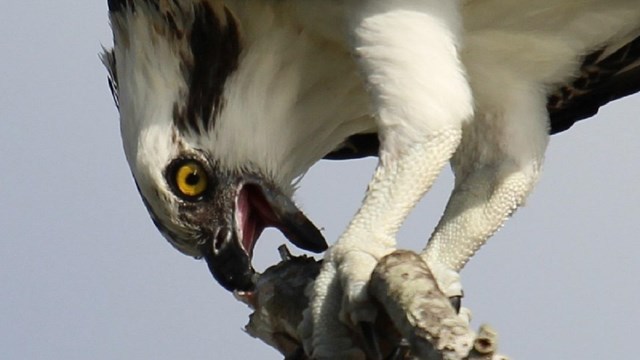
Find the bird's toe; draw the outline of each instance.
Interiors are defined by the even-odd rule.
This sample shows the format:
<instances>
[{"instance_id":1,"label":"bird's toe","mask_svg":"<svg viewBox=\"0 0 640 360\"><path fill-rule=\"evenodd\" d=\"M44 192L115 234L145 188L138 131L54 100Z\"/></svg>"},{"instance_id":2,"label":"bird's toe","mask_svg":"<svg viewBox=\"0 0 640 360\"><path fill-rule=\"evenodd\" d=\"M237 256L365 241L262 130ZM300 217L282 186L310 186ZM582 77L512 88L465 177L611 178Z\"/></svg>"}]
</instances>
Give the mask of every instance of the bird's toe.
<instances>
[{"instance_id":1,"label":"bird's toe","mask_svg":"<svg viewBox=\"0 0 640 360\"><path fill-rule=\"evenodd\" d=\"M366 358L365 351L355 344L362 343L362 323L374 323L377 313L377 307L371 302L368 290L369 279L372 271L377 263L377 257L367 253L355 250L343 252L338 248L332 250L325 257L322 269L312 289L310 310L305 318L304 332L307 339L305 343L305 350L315 359L353 359Z\"/></svg>"}]
</instances>

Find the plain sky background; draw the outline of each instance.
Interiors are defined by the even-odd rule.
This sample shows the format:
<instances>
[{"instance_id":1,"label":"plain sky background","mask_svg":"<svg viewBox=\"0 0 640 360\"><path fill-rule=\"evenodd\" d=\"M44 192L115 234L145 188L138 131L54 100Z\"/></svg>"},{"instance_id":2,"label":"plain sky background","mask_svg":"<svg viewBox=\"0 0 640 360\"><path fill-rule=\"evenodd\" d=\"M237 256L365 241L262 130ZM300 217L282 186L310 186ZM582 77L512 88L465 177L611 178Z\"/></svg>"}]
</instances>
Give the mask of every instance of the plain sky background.
<instances>
[{"instance_id":1,"label":"plain sky background","mask_svg":"<svg viewBox=\"0 0 640 360\"><path fill-rule=\"evenodd\" d=\"M118 116L106 85L106 73L98 60L100 44L111 45L105 1L7 1L0 12L0 278L0 359L282 359L274 350L241 332L250 311L214 282L205 264L179 254L157 233L138 196L121 149ZM501 333L501 350L515 359L595 359L628 358L637 353L637 334L640 321L640 242L640 140L640 97L636 96L603 109L599 115L552 139L542 180L527 205L485 246L462 273L467 297L464 304L473 310L475 325L488 321ZM343 163L323 162L311 169L296 199L333 242L357 207L376 160L370 159ZM399 238L402 247L420 249L442 211L453 180L448 170L408 221ZM282 235L268 230L258 245L256 262L259 268L275 261Z\"/></svg>"}]
</instances>

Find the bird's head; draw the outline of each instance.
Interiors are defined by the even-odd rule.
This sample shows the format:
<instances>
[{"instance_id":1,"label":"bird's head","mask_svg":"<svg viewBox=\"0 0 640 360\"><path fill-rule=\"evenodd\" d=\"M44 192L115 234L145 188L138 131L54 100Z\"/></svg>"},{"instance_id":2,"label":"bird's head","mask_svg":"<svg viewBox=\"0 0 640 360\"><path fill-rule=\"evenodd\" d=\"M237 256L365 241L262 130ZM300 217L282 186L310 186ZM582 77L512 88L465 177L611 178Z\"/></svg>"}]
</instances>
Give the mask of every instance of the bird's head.
<instances>
[{"instance_id":1,"label":"bird's head","mask_svg":"<svg viewBox=\"0 0 640 360\"><path fill-rule=\"evenodd\" d=\"M214 0L191 1L109 0L110 17L114 34L114 49L101 55L110 73L110 85L120 113L122 137L126 156L141 196L155 224L172 245L183 253L206 260L212 273L221 285L230 290L250 290L255 280L251 257L257 239L266 227L276 227L294 244L304 249L317 252L325 250L327 246L321 233L291 200L292 187L289 178L280 176L262 155L251 149L251 143L260 141L254 129L248 128L241 132L230 131L229 127L247 124L246 119L217 123L225 106L242 107L241 96L228 94L242 51L242 36L240 27L232 14L220 3ZM244 137L240 146L237 136Z\"/></svg>"}]
</instances>

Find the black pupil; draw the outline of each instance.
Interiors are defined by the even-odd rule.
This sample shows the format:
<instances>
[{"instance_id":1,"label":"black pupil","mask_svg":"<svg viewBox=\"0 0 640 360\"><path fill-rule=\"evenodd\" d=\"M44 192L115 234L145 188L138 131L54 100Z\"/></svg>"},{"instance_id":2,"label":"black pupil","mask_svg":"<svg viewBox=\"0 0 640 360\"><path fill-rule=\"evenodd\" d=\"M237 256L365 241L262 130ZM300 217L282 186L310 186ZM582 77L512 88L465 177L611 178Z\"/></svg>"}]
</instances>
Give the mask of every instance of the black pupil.
<instances>
[{"instance_id":1,"label":"black pupil","mask_svg":"<svg viewBox=\"0 0 640 360\"><path fill-rule=\"evenodd\" d=\"M188 185L194 186L198 184L200 180L200 175L196 172L191 172L186 178L185 180Z\"/></svg>"}]
</instances>

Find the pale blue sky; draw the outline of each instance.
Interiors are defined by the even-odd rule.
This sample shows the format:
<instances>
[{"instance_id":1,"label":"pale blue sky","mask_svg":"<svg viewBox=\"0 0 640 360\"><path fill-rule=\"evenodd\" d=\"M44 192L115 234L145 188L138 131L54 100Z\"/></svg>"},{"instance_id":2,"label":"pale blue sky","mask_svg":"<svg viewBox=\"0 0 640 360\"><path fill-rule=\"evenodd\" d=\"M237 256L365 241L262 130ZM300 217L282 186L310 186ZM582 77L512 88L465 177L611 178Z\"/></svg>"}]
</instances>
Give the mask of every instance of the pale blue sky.
<instances>
[{"instance_id":1,"label":"pale blue sky","mask_svg":"<svg viewBox=\"0 0 640 360\"><path fill-rule=\"evenodd\" d=\"M0 233L0 359L281 359L273 350L241 332L250 311L214 283L205 264L176 253L155 230L137 194L120 146L117 114L106 85L106 74L97 58L101 44L111 44L105 1L7 1L0 13L0 164ZM637 352L636 333L640 322L639 293L640 173L640 97L636 96L604 109L601 114L552 139L542 180L529 202L473 260L462 274L466 292L465 305L472 308L476 324L489 321L501 333L503 351L516 359L537 358L542 348L546 359L587 359L626 358ZM313 220L325 229L328 240L334 241L357 206L375 162L370 160L344 163L322 163L310 171L297 198ZM402 232L400 243L407 248L420 249L441 212L450 188L451 176L447 172L417 209ZM276 259L276 246L284 240L276 231L268 231L259 243L257 264L262 267Z\"/></svg>"}]
</instances>

